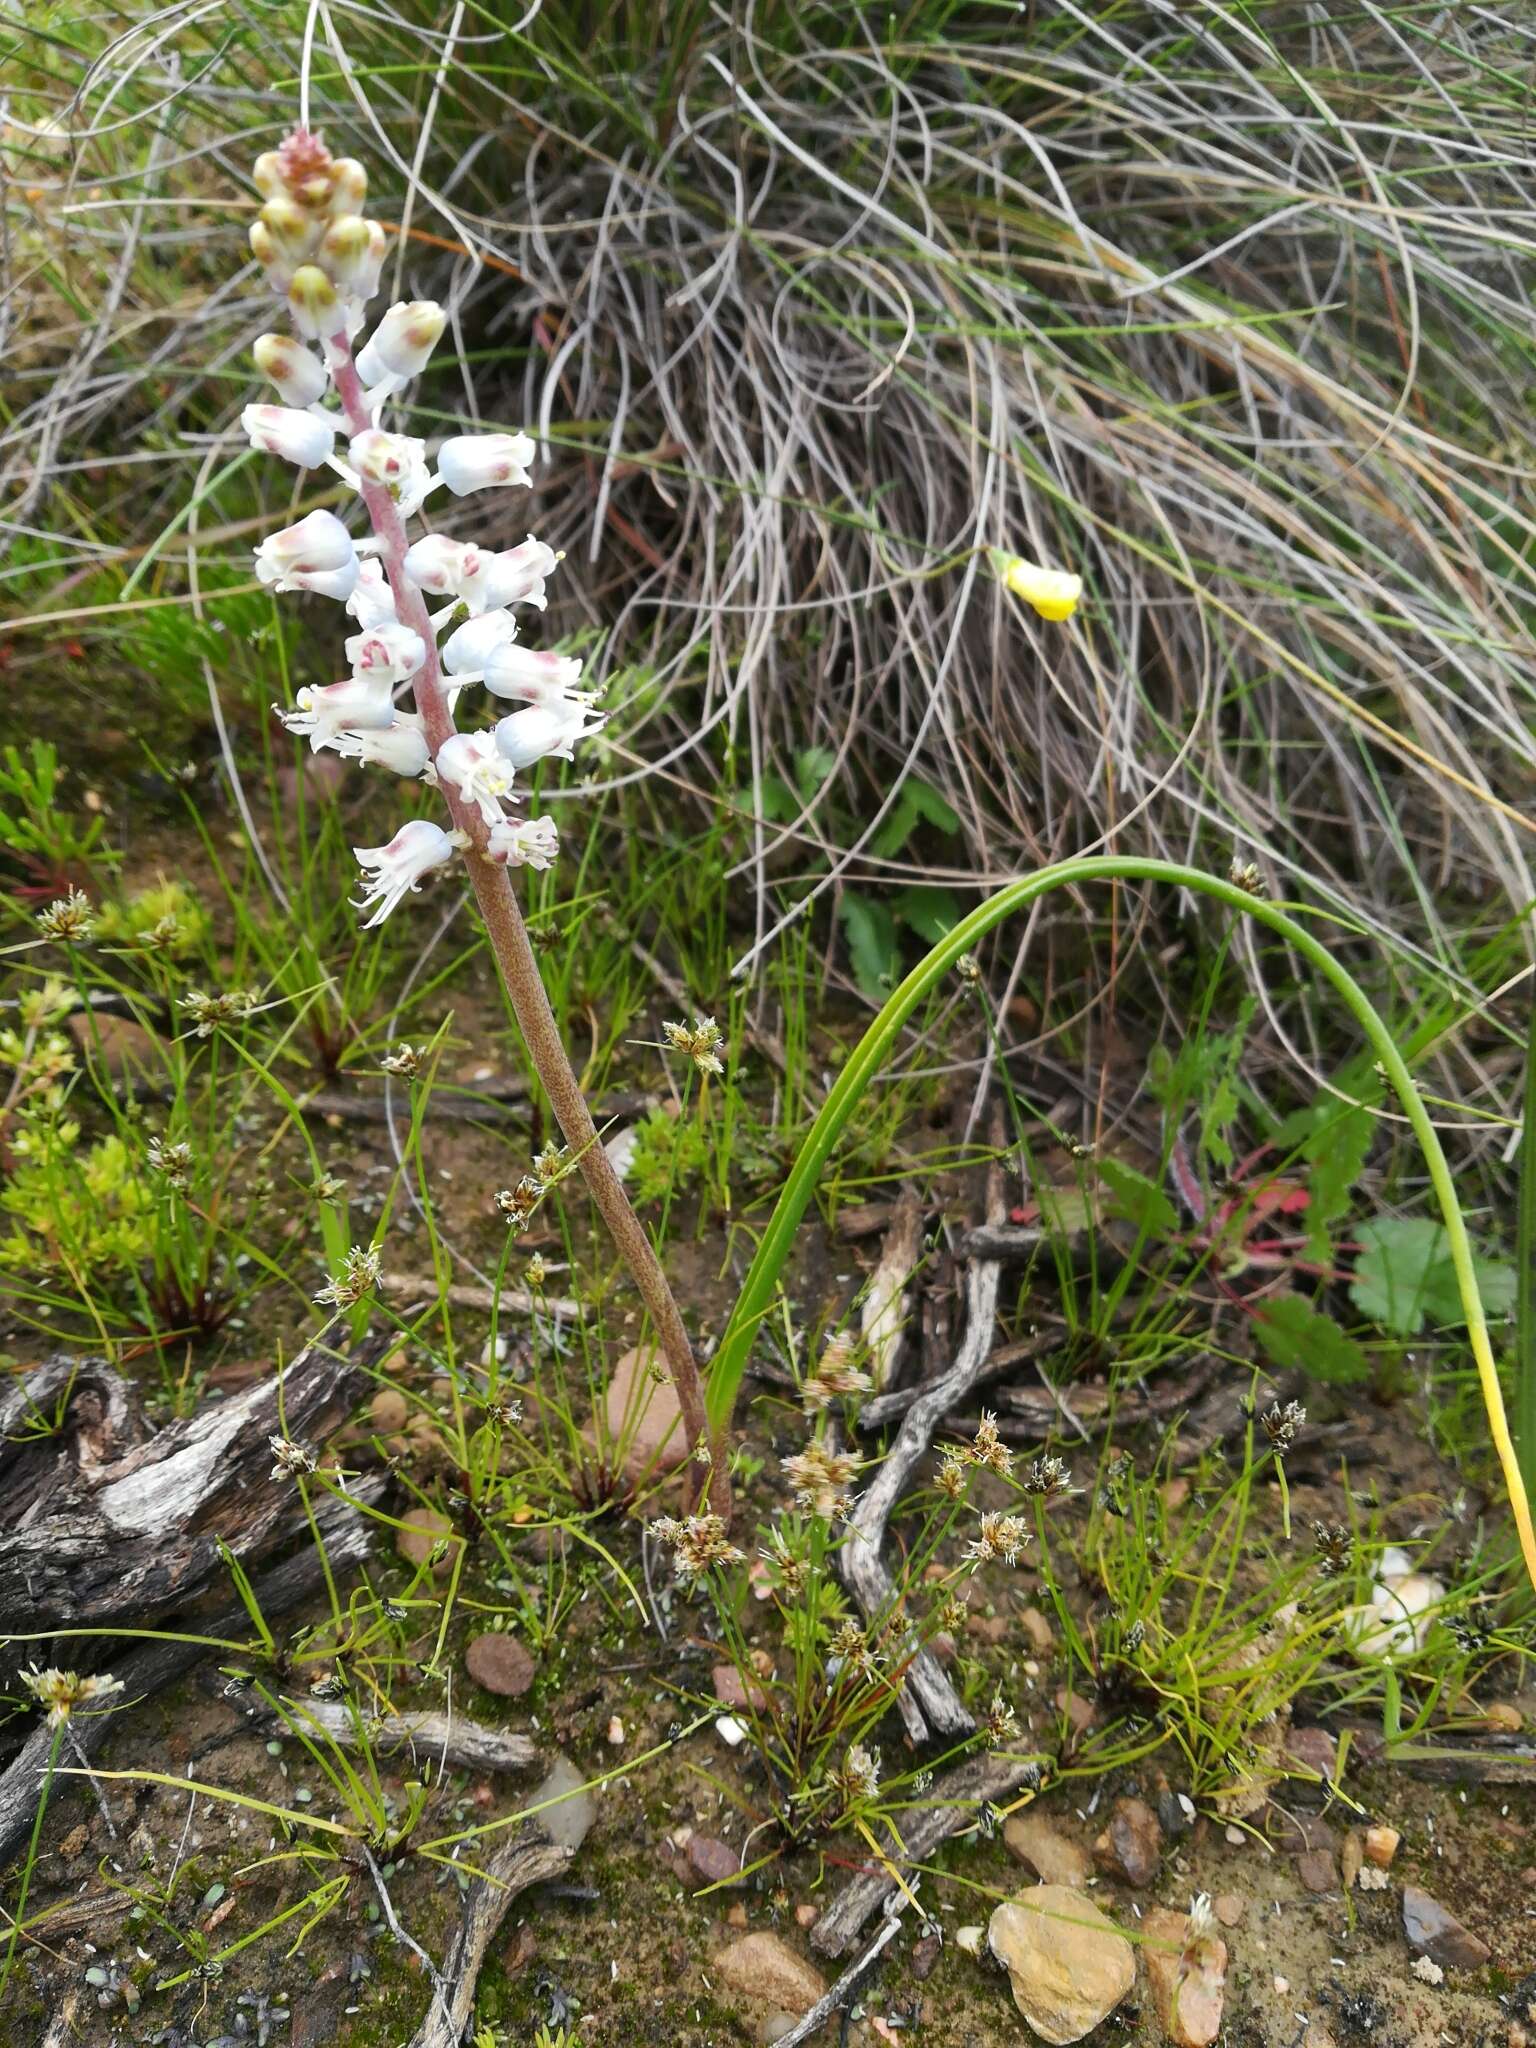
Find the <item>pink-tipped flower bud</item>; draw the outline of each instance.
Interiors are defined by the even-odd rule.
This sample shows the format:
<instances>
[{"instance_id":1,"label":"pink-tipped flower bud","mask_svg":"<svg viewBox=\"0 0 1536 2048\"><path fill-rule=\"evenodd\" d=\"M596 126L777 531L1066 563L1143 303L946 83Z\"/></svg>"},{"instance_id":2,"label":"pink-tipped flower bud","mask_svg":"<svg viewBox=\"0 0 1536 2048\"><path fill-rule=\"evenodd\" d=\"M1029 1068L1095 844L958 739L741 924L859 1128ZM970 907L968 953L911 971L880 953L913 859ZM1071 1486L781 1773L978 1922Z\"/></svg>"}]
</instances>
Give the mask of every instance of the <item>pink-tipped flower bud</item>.
<instances>
[{"instance_id":1,"label":"pink-tipped flower bud","mask_svg":"<svg viewBox=\"0 0 1536 2048\"><path fill-rule=\"evenodd\" d=\"M339 755L369 765L378 765L404 777L417 777L424 773L431 758L421 719L413 714L396 712L392 726L383 731L343 731L333 743Z\"/></svg>"},{"instance_id":2,"label":"pink-tipped flower bud","mask_svg":"<svg viewBox=\"0 0 1536 2048\"><path fill-rule=\"evenodd\" d=\"M264 539L255 552L255 568L259 582L281 591L310 590L345 601L358 583L359 564L352 538L340 520L328 510L317 509L298 523Z\"/></svg>"},{"instance_id":3,"label":"pink-tipped flower bud","mask_svg":"<svg viewBox=\"0 0 1536 2048\"><path fill-rule=\"evenodd\" d=\"M309 338L333 335L341 323L341 315L336 288L324 271L311 263L300 267L291 280L287 294L290 311L300 333Z\"/></svg>"},{"instance_id":4,"label":"pink-tipped flower bud","mask_svg":"<svg viewBox=\"0 0 1536 2048\"><path fill-rule=\"evenodd\" d=\"M275 387L284 405L301 408L309 406L322 397L329 385L326 368L293 338L269 333L259 337L253 347L253 354L258 367Z\"/></svg>"},{"instance_id":5,"label":"pink-tipped flower bud","mask_svg":"<svg viewBox=\"0 0 1536 2048\"><path fill-rule=\"evenodd\" d=\"M571 760L575 743L600 729L604 719L577 702L558 705L537 704L501 719L494 729L495 745L503 757L514 770L524 770L549 757Z\"/></svg>"},{"instance_id":6,"label":"pink-tipped flower bud","mask_svg":"<svg viewBox=\"0 0 1536 2048\"><path fill-rule=\"evenodd\" d=\"M511 700L558 707L567 700L574 701L583 661L548 650L507 643L496 648L483 665L485 686L495 696Z\"/></svg>"},{"instance_id":7,"label":"pink-tipped flower bud","mask_svg":"<svg viewBox=\"0 0 1536 2048\"><path fill-rule=\"evenodd\" d=\"M357 359L358 373L365 385L373 385L388 377L402 378L416 376L425 367L446 326L446 314L434 301L397 302L382 318Z\"/></svg>"},{"instance_id":8,"label":"pink-tipped flower bud","mask_svg":"<svg viewBox=\"0 0 1536 2048\"><path fill-rule=\"evenodd\" d=\"M376 557L362 561L356 583L346 602L346 608L365 631L394 621L397 616L394 596L382 566Z\"/></svg>"},{"instance_id":9,"label":"pink-tipped flower bud","mask_svg":"<svg viewBox=\"0 0 1536 2048\"><path fill-rule=\"evenodd\" d=\"M482 559L482 565L473 590L465 593L472 612L496 610L520 603L542 610L546 607L545 580L557 567L560 557L545 543L530 535L525 542Z\"/></svg>"},{"instance_id":10,"label":"pink-tipped flower bud","mask_svg":"<svg viewBox=\"0 0 1536 2048\"><path fill-rule=\"evenodd\" d=\"M432 595L461 597L466 587L473 585L484 558L476 545L434 532L419 539L407 550L403 564L406 577L420 589Z\"/></svg>"},{"instance_id":11,"label":"pink-tipped flower bud","mask_svg":"<svg viewBox=\"0 0 1536 2048\"><path fill-rule=\"evenodd\" d=\"M311 469L324 465L333 454L334 428L330 421L305 410L270 404L252 404L244 408L240 419L253 448L274 454L302 468Z\"/></svg>"},{"instance_id":12,"label":"pink-tipped flower bud","mask_svg":"<svg viewBox=\"0 0 1536 2048\"><path fill-rule=\"evenodd\" d=\"M354 214L334 219L322 237L317 259L344 296L361 300L371 298L377 290L386 250L386 237L380 224Z\"/></svg>"},{"instance_id":13,"label":"pink-tipped flower bud","mask_svg":"<svg viewBox=\"0 0 1536 2048\"><path fill-rule=\"evenodd\" d=\"M452 437L441 445L437 460L438 473L454 496L462 496L490 487L506 485L527 486L531 483L529 468L536 454L534 441L525 433L503 434Z\"/></svg>"}]
</instances>

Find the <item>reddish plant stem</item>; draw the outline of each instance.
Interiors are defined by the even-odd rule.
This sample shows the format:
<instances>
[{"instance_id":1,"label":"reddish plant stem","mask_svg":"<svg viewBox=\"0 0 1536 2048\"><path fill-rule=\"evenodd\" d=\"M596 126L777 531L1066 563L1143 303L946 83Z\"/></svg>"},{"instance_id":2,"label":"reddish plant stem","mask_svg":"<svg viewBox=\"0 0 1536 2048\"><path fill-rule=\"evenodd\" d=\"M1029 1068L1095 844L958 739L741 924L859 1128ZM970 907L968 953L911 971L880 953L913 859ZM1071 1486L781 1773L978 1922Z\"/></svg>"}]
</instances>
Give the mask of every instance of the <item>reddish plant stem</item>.
<instances>
[{"instance_id":1,"label":"reddish plant stem","mask_svg":"<svg viewBox=\"0 0 1536 2048\"><path fill-rule=\"evenodd\" d=\"M476 805L463 802L445 781L439 787L456 827L468 839L467 866L484 927L530 1056L590 1193L650 1315L677 1397L690 1450L706 1447L692 1469L694 1497L730 1521L732 1492L720 1442L712 1442L703 1386L689 1337L660 1261L601 1142L579 1082L566 1055L507 868L487 855L488 831ZM408 541L399 509L386 487L365 483L360 486L399 618L420 636L428 652L412 686L432 759L455 730L425 595L404 573ZM362 385L344 335L327 344L333 379L351 435L371 427Z\"/></svg>"}]
</instances>

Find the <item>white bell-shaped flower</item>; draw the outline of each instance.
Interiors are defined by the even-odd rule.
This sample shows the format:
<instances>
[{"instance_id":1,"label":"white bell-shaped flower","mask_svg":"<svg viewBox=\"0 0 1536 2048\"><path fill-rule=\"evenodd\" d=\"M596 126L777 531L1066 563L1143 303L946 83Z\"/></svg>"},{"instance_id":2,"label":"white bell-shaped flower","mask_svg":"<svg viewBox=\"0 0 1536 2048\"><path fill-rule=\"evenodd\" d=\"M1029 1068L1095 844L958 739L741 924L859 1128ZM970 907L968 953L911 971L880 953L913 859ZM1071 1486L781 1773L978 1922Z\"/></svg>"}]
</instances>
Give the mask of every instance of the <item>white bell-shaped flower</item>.
<instances>
[{"instance_id":1,"label":"white bell-shaped flower","mask_svg":"<svg viewBox=\"0 0 1536 2048\"><path fill-rule=\"evenodd\" d=\"M419 508L431 484L424 443L421 439L371 428L353 436L348 445L349 464L362 482L387 487L405 517Z\"/></svg>"},{"instance_id":2,"label":"white bell-shaped flower","mask_svg":"<svg viewBox=\"0 0 1536 2048\"><path fill-rule=\"evenodd\" d=\"M435 532L418 540L405 552L404 567L407 577L421 589L435 595L464 596L466 588L473 588L487 558L473 545Z\"/></svg>"},{"instance_id":3,"label":"white bell-shaped flower","mask_svg":"<svg viewBox=\"0 0 1536 2048\"><path fill-rule=\"evenodd\" d=\"M506 611L494 611L466 620L451 633L440 649L443 667L451 676L480 677L498 651L511 643L517 631L515 619Z\"/></svg>"},{"instance_id":4,"label":"white bell-shaped flower","mask_svg":"<svg viewBox=\"0 0 1536 2048\"><path fill-rule=\"evenodd\" d=\"M455 733L439 747L434 764L439 781L453 785L463 802L475 804L487 826L501 821L503 800L513 795L514 769L498 750L494 736L486 732L465 733Z\"/></svg>"},{"instance_id":5,"label":"white bell-shaped flower","mask_svg":"<svg viewBox=\"0 0 1536 2048\"><path fill-rule=\"evenodd\" d=\"M532 704L557 705L566 701L587 702L591 699L575 692L583 667L582 661L550 651L507 643L495 649L484 664L484 681L488 690L498 697Z\"/></svg>"},{"instance_id":6,"label":"white bell-shaped flower","mask_svg":"<svg viewBox=\"0 0 1536 2048\"><path fill-rule=\"evenodd\" d=\"M523 602L542 611L546 606L545 579L556 567L561 557L545 543L530 535L524 543L492 555L483 555L471 588L462 593L472 613L481 613Z\"/></svg>"},{"instance_id":7,"label":"white bell-shaped flower","mask_svg":"<svg viewBox=\"0 0 1536 2048\"><path fill-rule=\"evenodd\" d=\"M424 369L447 323L443 309L433 301L398 302L386 312L356 360L357 372L365 385L373 385L386 378L410 378Z\"/></svg>"},{"instance_id":8,"label":"white bell-shaped flower","mask_svg":"<svg viewBox=\"0 0 1536 2048\"><path fill-rule=\"evenodd\" d=\"M431 820L415 819L403 826L386 846L352 848L364 875L364 894L353 902L356 909L373 908L373 915L367 919L362 929L373 929L387 917L406 892L417 890L425 874L453 859L457 840Z\"/></svg>"},{"instance_id":9,"label":"white bell-shaped flower","mask_svg":"<svg viewBox=\"0 0 1536 2048\"><path fill-rule=\"evenodd\" d=\"M382 564L377 558L369 558L361 562L356 584L344 607L366 632L396 620L397 614L394 596Z\"/></svg>"},{"instance_id":10,"label":"white bell-shaped flower","mask_svg":"<svg viewBox=\"0 0 1536 2048\"><path fill-rule=\"evenodd\" d=\"M255 569L260 582L281 592L307 590L343 600L351 595L359 576L359 562L351 536L339 518L324 509L314 511L294 525L264 539L255 552Z\"/></svg>"},{"instance_id":11,"label":"white bell-shaped flower","mask_svg":"<svg viewBox=\"0 0 1536 2048\"><path fill-rule=\"evenodd\" d=\"M268 333L259 337L252 349L258 367L274 386L283 405L303 409L317 402L328 389L329 376L324 364L292 337Z\"/></svg>"},{"instance_id":12,"label":"white bell-shaped flower","mask_svg":"<svg viewBox=\"0 0 1536 2048\"><path fill-rule=\"evenodd\" d=\"M441 480L455 496L464 496L492 486L528 486L531 482L529 467L535 456L535 442L523 432L452 437L441 445L437 459L437 471Z\"/></svg>"},{"instance_id":13,"label":"white bell-shaped flower","mask_svg":"<svg viewBox=\"0 0 1536 2048\"><path fill-rule=\"evenodd\" d=\"M504 819L491 827L486 852L493 861L511 866L526 866L539 870L549 869L558 855L559 839L555 819L546 816L518 821Z\"/></svg>"},{"instance_id":14,"label":"white bell-shaped flower","mask_svg":"<svg viewBox=\"0 0 1536 2048\"><path fill-rule=\"evenodd\" d=\"M295 708L287 711L274 706L289 732L308 737L313 752L334 744L345 729L387 731L395 716L391 683L388 678L348 677L332 685L301 688L296 694Z\"/></svg>"},{"instance_id":15,"label":"white bell-shaped flower","mask_svg":"<svg viewBox=\"0 0 1536 2048\"><path fill-rule=\"evenodd\" d=\"M604 720L583 706L566 703L559 705L534 705L503 718L495 727L495 745L514 770L525 769L548 757L572 759L575 743L600 729Z\"/></svg>"},{"instance_id":16,"label":"white bell-shaped flower","mask_svg":"<svg viewBox=\"0 0 1536 2048\"><path fill-rule=\"evenodd\" d=\"M334 423L319 414L288 406L260 403L245 406L240 421L253 448L276 455L304 469L318 468L329 461L333 452L335 434Z\"/></svg>"},{"instance_id":17,"label":"white bell-shaped flower","mask_svg":"<svg viewBox=\"0 0 1536 2048\"><path fill-rule=\"evenodd\" d=\"M411 628L393 619L346 639L345 650L354 675L384 680L392 684L409 679L420 670L426 658L426 645L421 635Z\"/></svg>"},{"instance_id":18,"label":"white bell-shaped flower","mask_svg":"<svg viewBox=\"0 0 1536 2048\"><path fill-rule=\"evenodd\" d=\"M426 770L430 760L430 751L421 720L416 714L396 712L392 724L383 731L362 730L342 732L334 743L339 754L367 765L380 765L403 777L420 777Z\"/></svg>"}]
</instances>

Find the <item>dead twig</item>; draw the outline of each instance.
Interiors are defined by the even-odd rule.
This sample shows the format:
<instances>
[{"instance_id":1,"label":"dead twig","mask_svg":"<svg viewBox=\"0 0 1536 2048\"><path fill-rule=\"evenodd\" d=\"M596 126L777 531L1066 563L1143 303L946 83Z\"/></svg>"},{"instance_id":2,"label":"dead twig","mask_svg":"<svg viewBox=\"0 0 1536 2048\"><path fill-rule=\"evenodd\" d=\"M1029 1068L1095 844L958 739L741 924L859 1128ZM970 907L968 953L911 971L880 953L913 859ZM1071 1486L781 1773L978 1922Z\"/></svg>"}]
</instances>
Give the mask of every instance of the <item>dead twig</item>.
<instances>
[{"instance_id":1,"label":"dead twig","mask_svg":"<svg viewBox=\"0 0 1536 2048\"><path fill-rule=\"evenodd\" d=\"M873 1482L860 1497L838 1556L838 1571L870 1624L888 1612L894 1584L882 1554L888 1521L914 1469L929 1450L938 1422L970 1392L991 1353L1001 1276L997 1262L977 1258L967 1274L967 1328L952 1369L913 1403ZM919 1649L906 1666L896 1704L909 1734L918 1743L932 1735L956 1736L971 1733L975 1724L937 1660L928 1649ZM988 1176L988 1213L1001 1212L1005 1198L1003 1173L994 1166Z\"/></svg>"},{"instance_id":2,"label":"dead twig","mask_svg":"<svg viewBox=\"0 0 1536 2048\"><path fill-rule=\"evenodd\" d=\"M344 1703L311 1699L291 1702L291 1718L260 1698L241 1698L234 1703L247 1720L266 1728L292 1723L302 1731L317 1733L339 1745L383 1755L405 1749L455 1769L502 1773L523 1770L539 1762L540 1752L530 1736L497 1730L460 1716L434 1712L371 1715L354 1713Z\"/></svg>"},{"instance_id":3,"label":"dead twig","mask_svg":"<svg viewBox=\"0 0 1536 2048\"><path fill-rule=\"evenodd\" d=\"M394 1273L383 1273L378 1281L381 1292L406 1300L445 1301L455 1306L490 1312L498 1308L525 1316L544 1314L565 1319L576 1319L582 1312L582 1304L571 1298L544 1294L535 1295L524 1289L505 1286L497 1293L487 1288L466 1283L453 1283L445 1288L432 1276Z\"/></svg>"},{"instance_id":4,"label":"dead twig","mask_svg":"<svg viewBox=\"0 0 1536 2048\"><path fill-rule=\"evenodd\" d=\"M870 1278L861 1310L861 1330L872 1384L877 1391L892 1384L905 1347L912 1301L911 1282L922 1256L924 1212L923 1202L914 1188L904 1186L897 1200L878 1262Z\"/></svg>"},{"instance_id":5,"label":"dead twig","mask_svg":"<svg viewBox=\"0 0 1536 2048\"><path fill-rule=\"evenodd\" d=\"M486 1874L472 1880L464 1896L460 1922L450 1943L435 1990L431 2011L411 2040L408 2048L457 2048L472 2016L477 1982L485 1955L515 1897L526 1888L562 1875L575 1854L571 1846L552 1843L542 1829L532 1823L511 1835L480 1865Z\"/></svg>"},{"instance_id":6,"label":"dead twig","mask_svg":"<svg viewBox=\"0 0 1536 2048\"><path fill-rule=\"evenodd\" d=\"M1040 1759L1003 1755L988 1755L970 1758L938 1782L928 1803L916 1811L902 1831L900 1854L892 1853L891 1864L909 1870L929 1857L945 1839L975 1821L981 1811L1038 1778ZM841 1957L853 1943L870 1917L898 1887L891 1868L875 1864L856 1875L812 1928L811 1943L822 1955Z\"/></svg>"},{"instance_id":7,"label":"dead twig","mask_svg":"<svg viewBox=\"0 0 1536 2048\"><path fill-rule=\"evenodd\" d=\"M885 1923L867 1949L837 1980L790 2031L778 2037L771 2048L795 2048L814 2037L834 2013L851 2006L861 1992L874 1964L901 1929L900 1911L905 1902L898 1894L888 1904Z\"/></svg>"}]
</instances>

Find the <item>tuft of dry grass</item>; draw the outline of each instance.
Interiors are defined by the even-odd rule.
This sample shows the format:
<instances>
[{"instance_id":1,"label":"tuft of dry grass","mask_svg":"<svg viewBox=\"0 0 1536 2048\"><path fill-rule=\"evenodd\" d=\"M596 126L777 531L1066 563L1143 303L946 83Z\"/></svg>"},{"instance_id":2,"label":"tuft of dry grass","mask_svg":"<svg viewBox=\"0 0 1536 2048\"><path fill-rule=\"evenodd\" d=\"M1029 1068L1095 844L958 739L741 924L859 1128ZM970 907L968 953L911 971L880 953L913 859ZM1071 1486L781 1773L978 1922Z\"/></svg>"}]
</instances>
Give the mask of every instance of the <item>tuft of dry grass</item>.
<instances>
[{"instance_id":1,"label":"tuft of dry grass","mask_svg":"<svg viewBox=\"0 0 1536 2048\"><path fill-rule=\"evenodd\" d=\"M919 848L923 878L978 885L1096 847L1256 864L1273 892L1307 895L1392 956L1398 1000L1469 1010L1527 955L1536 821L1532 703L1532 495L1523 392L1533 333L1524 85L1531 32L1516 10L1232 9L1223 5L923 5L897 15L818 5L644 10L603 0L534 13L323 6L158 13L88 52L61 29L31 82L28 119L61 121L8 186L7 307L36 306L0 457L11 527L104 559L170 521L192 472L228 458L241 352L267 315L256 283L208 284L242 223L242 164L306 103L336 144L391 164L398 184L398 287L448 295L476 373L423 391L420 426L479 414L534 427L548 456L531 521L585 565L561 587L556 630L603 629L602 667L647 680L622 718L618 779L668 775L708 798L722 787L753 810L751 966L787 919L839 886L910 879L915 862L878 854L879 827L909 774L940 788L962 821L959 840ZM1007 597L985 566L991 544L1083 573L1088 599L1070 628L1044 626ZM1316 1066L1326 1031L1284 958L1245 960L1285 1043ZM763 788L820 748L834 768L794 818L764 821ZM1458 1054L1456 1084L1496 1108L1508 1077ZM108 461L87 540L74 463ZM175 462L168 480L121 431L135 414ZM201 547L239 559L205 513ZM791 908L769 883L806 876Z\"/></svg>"}]
</instances>

